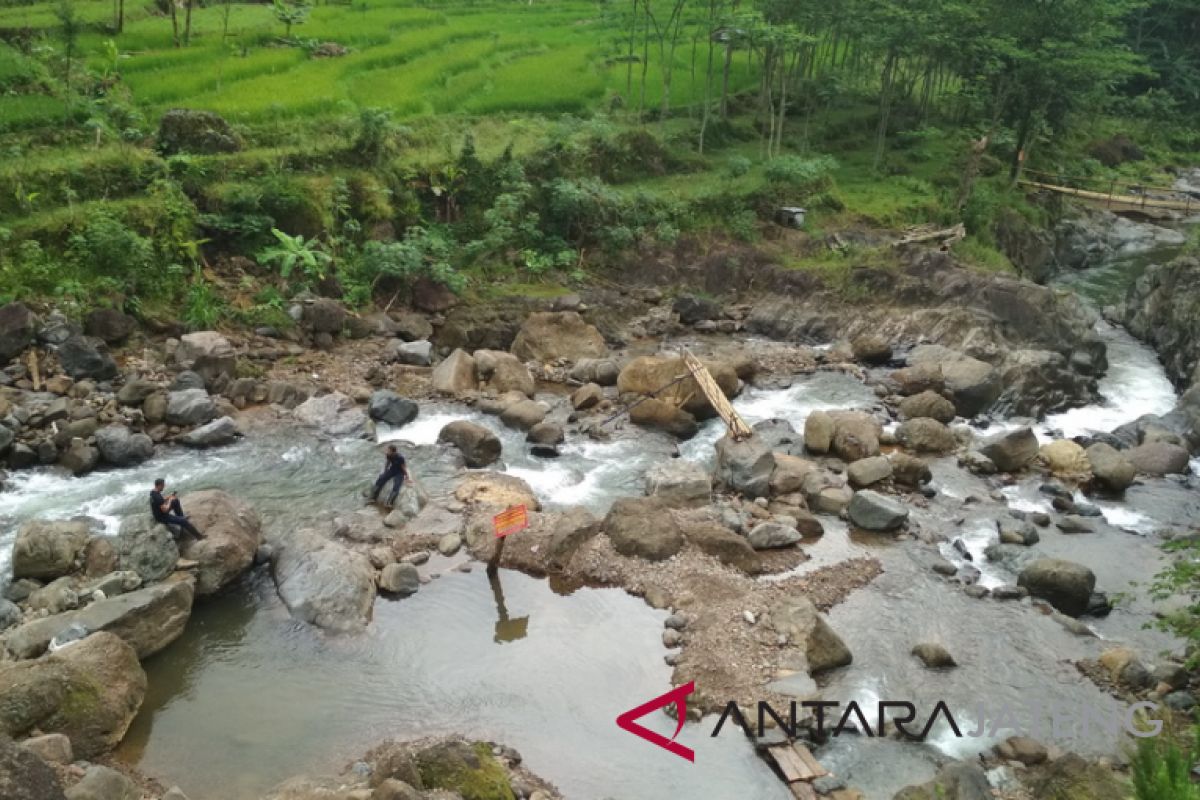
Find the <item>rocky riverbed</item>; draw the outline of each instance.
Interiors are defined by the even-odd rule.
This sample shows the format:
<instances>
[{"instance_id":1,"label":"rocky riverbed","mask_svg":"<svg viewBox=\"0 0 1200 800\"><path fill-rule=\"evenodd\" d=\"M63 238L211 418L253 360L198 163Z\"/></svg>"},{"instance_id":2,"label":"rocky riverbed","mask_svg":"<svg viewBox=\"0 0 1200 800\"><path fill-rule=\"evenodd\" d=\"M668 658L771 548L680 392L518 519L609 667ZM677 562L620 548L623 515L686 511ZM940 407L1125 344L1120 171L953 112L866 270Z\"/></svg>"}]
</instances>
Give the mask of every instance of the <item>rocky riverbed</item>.
<instances>
[{"instance_id":1,"label":"rocky riverbed","mask_svg":"<svg viewBox=\"0 0 1200 800\"><path fill-rule=\"evenodd\" d=\"M856 270L852 279L879 300L866 305L780 280L776 295L724 302L642 286L487 308L455 306L443 293L416 298L416 309L358 317L327 298L297 304L295 330L147 336L113 313L77 322L14 304L0 309L0 451L11 469L0 492L0 565L8 576L0 609L0 730L23 744L4 744L4 767L48 798L81 797L301 798L783 796L788 792L740 730L706 733L726 705L800 700L944 702L956 712L1045 696L1110 713L1139 698L1184 711L1196 702L1178 641L1144 627L1165 609L1135 589L1162 565L1161 539L1193 533L1200 518L1194 455L1200 443L1200 404L1189 382L1188 309L1168 299L1194 261L1149 270L1116 319L1164 353L1165 373L1151 352L1074 293L959 268L947 255L916 250L899 270ZM1122 797L1122 739L1102 731L1041 743L994 730L975 740L936 727L922 744L859 735L831 737L804 714L795 734L836 776L817 787L823 797L923 798L958 787L959 797L1037 796L1050 785L1086 781L1091 797ZM611 725L616 714L689 680L697 686L680 740L697 751L696 764L677 763ZM375 476L381 441L400 441L416 478L392 510L363 505L359 492ZM179 545L144 513L150 480L164 474L209 538ZM733 440L680 357L694 352L756 434ZM496 552L492 516L520 503L531 523ZM101 763L113 755L155 779L127 785ZM411 743L356 756L389 736Z\"/></svg>"}]
</instances>

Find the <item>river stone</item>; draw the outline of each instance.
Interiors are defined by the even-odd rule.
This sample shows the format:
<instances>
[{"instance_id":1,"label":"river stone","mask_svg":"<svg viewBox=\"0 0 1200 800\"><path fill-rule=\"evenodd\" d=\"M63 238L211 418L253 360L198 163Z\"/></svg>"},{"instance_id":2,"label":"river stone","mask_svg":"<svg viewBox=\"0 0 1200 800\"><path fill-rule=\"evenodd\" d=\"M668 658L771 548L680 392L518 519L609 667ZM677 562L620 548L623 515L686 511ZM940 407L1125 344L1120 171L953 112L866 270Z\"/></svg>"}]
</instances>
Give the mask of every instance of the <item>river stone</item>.
<instances>
[{"instance_id":1,"label":"river stone","mask_svg":"<svg viewBox=\"0 0 1200 800\"><path fill-rule=\"evenodd\" d=\"M26 305L18 301L0 306L0 367L21 354L34 340L37 328L37 319Z\"/></svg>"},{"instance_id":2,"label":"river stone","mask_svg":"<svg viewBox=\"0 0 1200 800\"><path fill-rule=\"evenodd\" d=\"M891 468L891 476L897 484L916 488L932 481L932 473L927 462L917 457L901 452L893 452L888 457Z\"/></svg>"},{"instance_id":3,"label":"river stone","mask_svg":"<svg viewBox=\"0 0 1200 800\"><path fill-rule=\"evenodd\" d=\"M819 467L814 463L806 459L776 452L774 455L775 467L772 473L769 485L771 494L778 496L789 494L802 490L809 475L819 472Z\"/></svg>"},{"instance_id":4,"label":"river stone","mask_svg":"<svg viewBox=\"0 0 1200 800\"><path fill-rule=\"evenodd\" d=\"M146 677L140 666L135 650L114 634L99 631L42 659L0 663L0 685L4 690L0 710L0 732L15 737L23 736L36 728L43 733L62 733L70 739L74 755L82 759L91 759L109 751L120 742L142 703L146 688Z\"/></svg>"},{"instance_id":5,"label":"river stone","mask_svg":"<svg viewBox=\"0 0 1200 800\"><path fill-rule=\"evenodd\" d=\"M967 762L953 762L941 768L933 780L919 786L909 786L894 795L893 800L992 800L994 795L986 773L978 764ZM1040 798L1044 797L1049 800L1049 796L1035 795ZM1075 800L1066 797L1057 800Z\"/></svg>"},{"instance_id":6,"label":"river stone","mask_svg":"<svg viewBox=\"0 0 1200 800\"><path fill-rule=\"evenodd\" d=\"M20 743L21 747L33 753L46 762L66 766L75 762L69 738L62 734L47 734L26 739ZM0 781L0 789L4 785ZM5 794L0 796L9 797Z\"/></svg>"},{"instance_id":7,"label":"river stone","mask_svg":"<svg viewBox=\"0 0 1200 800\"><path fill-rule=\"evenodd\" d=\"M439 539L437 547L440 554L447 557L452 556L460 550L463 543L461 535L455 532L446 534Z\"/></svg>"},{"instance_id":8,"label":"river stone","mask_svg":"<svg viewBox=\"0 0 1200 800\"><path fill-rule=\"evenodd\" d=\"M761 562L751 542L719 524L707 523L689 524L683 527L683 533L688 542L703 552L725 564L748 574L755 574L761 570Z\"/></svg>"},{"instance_id":9,"label":"river stone","mask_svg":"<svg viewBox=\"0 0 1200 800\"><path fill-rule=\"evenodd\" d=\"M198 562L196 585L196 597L209 597L227 586L253 565L255 554L263 542L261 517L255 509L244 501L220 490L205 490L186 494L181 497L181 503L194 525L205 535L204 539L184 538L181 555L186 559Z\"/></svg>"},{"instance_id":10,"label":"river stone","mask_svg":"<svg viewBox=\"0 0 1200 800\"><path fill-rule=\"evenodd\" d=\"M1095 587L1095 576L1091 570L1082 565L1061 559L1041 558L1027 564L1019 574L1018 585L1027 589L1031 595L1048 601L1053 607L1067 615L1078 617L1086 611Z\"/></svg>"},{"instance_id":11,"label":"river stone","mask_svg":"<svg viewBox=\"0 0 1200 800\"><path fill-rule=\"evenodd\" d=\"M6 648L15 658L35 658L43 653L54 638L73 626L78 625L88 632L106 631L118 636L136 651L139 659L144 659L162 650L181 635L190 616L195 588L191 581L183 580L161 584L97 601L83 609L27 622L12 632L6 640Z\"/></svg>"},{"instance_id":12,"label":"river stone","mask_svg":"<svg viewBox=\"0 0 1200 800\"><path fill-rule=\"evenodd\" d=\"M899 425L896 431L897 441L908 450L931 453L943 453L954 449L957 444L954 434L943 424L935 419L926 417L919 417L906 420Z\"/></svg>"},{"instance_id":13,"label":"river stone","mask_svg":"<svg viewBox=\"0 0 1200 800\"><path fill-rule=\"evenodd\" d=\"M984 411L1000 396L1002 388L1000 376L996 369L984 362L938 345L920 345L911 351L908 361L910 366L933 365L939 366L945 389L950 396L958 415L969 418Z\"/></svg>"},{"instance_id":14,"label":"river stone","mask_svg":"<svg viewBox=\"0 0 1200 800\"><path fill-rule=\"evenodd\" d=\"M912 654L921 660L927 668L934 669L952 668L958 665L949 652L943 645L936 643L920 643L913 647Z\"/></svg>"},{"instance_id":15,"label":"river stone","mask_svg":"<svg viewBox=\"0 0 1200 800\"><path fill-rule=\"evenodd\" d=\"M863 334L851 340L851 350L856 360L867 364L876 365L885 364L892 359L892 347L887 338L878 334Z\"/></svg>"},{"instance_id":16,"label":"river stone","mask_svg":"<svg viewBox=\"0 0 1200 800\"><path fill-rule=\"evenodd\" d=\"M1004 544L1012 544L1026 546L1031 546L1039 542L1040 537L1034 525L1028 520L1005 517L996 521L996 525L1000 542Z\"/></svg>"},{"instance_id":17,"label":"river stone","mask_svg":"<svg viewBox=\"0 0 1200 800\"><path fill-rule=\"evenodd\" d=\"M758 524L747 534L747 539L754 550L762 550L789 547L799 542L802 538L800 533L793 527L774 521L766 521Z\"/></svg>"},{"instance_id":18,"label":"river stone","mask_svg":"<svg viewBox=\"0 0 1200 800\"><path fill-rule=\"evenodd\" d=\"M446 424L439 433L437 441L455 446L462 454L466 466L473 468L481 468L489 466L500 458L502 445L500 439L486 427L464 420L459 420Z\"/></svg>"},{"instance_id":19,"label":"river stone","mask_svg":"<svg viewBox=\"0 0 1200 800\"><path fill-rule=\"evenodd\" d=\"M804 432L804 444L807 451L816 454L828 453L832 445L833 438L836 428L832 417L825 411L818 410L810 413L805 421Z\"/></svg>"},{"instance_id":20,"label":"river stone","mask_svg":"<svg viewBox=\"0 0 1200 800\"><path fill-rule=\"evenodd\" d=\"M337 438L360 437L366 433L367 415L358 408L352 398L339 392L332 392L324 395L309 398L295 408L292 413L300 423L317 429L326 435Z\"/></svg>"},{"instance_id":21,"label":"river stone","mask_svg":"<svg viewBox=\"0 0 1200 800\"><path fill-rule=\"evenodd\" d=\"M384 567L380 574L379 589L385 592L401 596L410 596L418 591L420 584L419 572L416 566L410 563L393 563Z\"/></svg>"},{"instance_id":22,"label":"river stone","mask_svg":"<svg viewBox=\"0 0 1200 800\"><path fill-rule=\"evenodd\" d=\"M1091 475L1091 466L1085 451L1080 445L1070 440L1060 439L1043 445L1040 449L1040 457L1052 474L1061 477L1085 479Z\"/></svg>"},{"instance_id":23,"label":"river stone","mask_svg":"<svg viewBox=\"0 0 1200 800\"><path fill-rule=\"evenodd\" d=\"M727 433L716 444L715 480L731 490L751 497L764 497L769 494L772 475L776 464L775 456L764 441L754 436L742 441L737 441Z\"/></svg>"},{"instance_id":24,"label":"river stone","mask_svg":"<svg viewBox=\"0 0 1200 800\"><path fill-rule=\"evenodd\" d=\"M1129 786L1107 766L1088 761L1073 753L1068 753L1030 770L1024 781L1033 798L1045 798L1049 800L1125 800L1129 797Z\"/></svg>"},{"instance_id":25,"label":"river stone","mask_svg":"<svg viewBox=\"0 0 1200 800\"><path fill-rule=\"evenodd\" d=\"M1094 481L1109 492L1121 493L1132 484L1136 476L1136 467L1118 450L1105 442L1099 442L1087 447L1086 456L1091 467Z\"/></svg>"},{"instance_id":26,"label":"river stone","mask_svg":"<svg viewBox=\"0 0 1200 800\"><path fill-rule=\"evenodd\" d=\"M889 531L900 527L908 520L909 510L903 504L890 497L871 490L862 490L855 493L849 504L849 515L852 522L858 527L872 531Z\"/></svg>"},{"instance_id":27,"label":"river stone","mask_svg":"<svg viewBox=\"0 0 1200 800\"><path fill-rule=\"evenodd\" d=\"M134 379L126 382L117 393L116 398L121 405L134 407L142 405L149 396L158 390L159 386L156 382L143 379Z\"/></svg>"},{"instance_id":28,"label":"river stone","mask_svg":"<svg viewBox=\"0 0 1200 800\"><path fill-rule=\"evenodd\" d=\"M137 573L147 583L159 581L172 573L179 558L179 550L171 533L167 527L154 521L147 508L146 514L128 518L122 522L116 544L121 569Z\"/></svg>"},{"instance_id":29,"label":"river stone","mask_svg":"<svg viewBox=\"0 0 1200 800\"><path fill-rule=\"evenodd\" d=\"M475 369L475 378L484 383L486 387L499 394L511 391L519 392L527 397L533 397L536 387L532 375L522 362L512 354L503 351L482 349L473 354Z\"/></svg>"},{"instance_id":30,"label":"river stone","mask_svg":"<svg viewBox=\"0 0 1200 800\"><path fill-rule=\"evenodd\" d=\"M507 406L500 414L501 421L507 426L521 430L527 431L543 422L549 411L544 404L526 398Z\"/></svg>"},{"instance_id":31,"label":"river stone","mask_svg":"<svg viewBox=\"0 0 1200 800\"><path fill-rule=\"evenodd\" d=\"M191 371L200 376L206 386L211 386L222 375L232 377L236 370L236 353L227 338L215 331L200 331L186 334L180 337L180 342L174 353L174 359L177 365L183 369Z\"/></svg>"},{"instance_id":32,"label":"river stone","mask_svg":"<svg viewBox=\"0 0 1200 800\"><path fill-rule=\"evenodd\" d=\"M521 326L511 347L511 352L522 361L552 362L561 359L576 361L583 358L597 358L606 354L607 348L603 337L595 327L585 322L579 314L573 311L556 312L536 312L529 315Z\"/></svg>"},{"instance_id":33,"label":"river stone","mask_svg":"<svg viewBox=\"0 0 1200 800\"><path fill-rule=\"evenodd\" d=\"M586 358L578 360L569 373L570 379L582 384L593 383L603 387L617 385L621 368L615 359L608 358L596 359Z\"/></svg>"},{"instance_id":34,"label":"river stone","mask_svg":"<svg viewBox=\"0 0 1200 800\"><path fill-rule=\"evenodd\" d=\"M695 417L688 412L670 403L654 398L647 397L639 399L629 412L629 420L635 424L662 430L680 439L686 440L696 435L699 427Z\"/></svg>"},{"instance_id":35,"label":"river stone","mask_svg":"<svg viewBox=\"0 0 1200 800\"><path fill-rule=\"evenodd\" d=\"M81 438L76 438L71 440L69 445L59 458L59 464L77 477L88 473L94 470L100 461L100 454L97 449L89 445Z\"/></svg>"},{"instance_id":36,"label":"river stone","mask_svg":"<svg viewBox=\"0 0 1200 800\"><path fill-rule=\"evenodd\" d=\"M1027 465L1039 454L1039 445L1036 436L1030 428L1023 427L990 439L981 447L982 454L990 460L1000 472L1017 472Z\"/></svg>"},{"instance_id":37,"label":"river stone","mask_svg":"<svg viewBox=\"0 0 1200 800\"><path fill-rule=\"evenodd\" d=\"M22 525L18 531L12 550L11 562L13 578L53 579L74 571L76 562L86 545L90 535L88 522L79 520L33 520Z\"/></svg>"},{"instance_id":38,"label":"river stone","mask_svg":"<svg viewBox=\"0 0 1200 800\"><path fill-rule=\"evenodd\" d=\"M586 383L573 392L570 398L572 406L575 410L582 411L592 409L601 403L604 399L604 395L602 387L595 383Z\"/></svg>"},{"instance_id":39,"label":"river stone","mask_svg":"<svg viewBox=\"0 0 1200 800\"><path fill-rule=\"evenodd\" d=\"M101 765L93 765L88 767L80 781L65 791L66 800L142 800L142 792L140 786L117 770Z\"/></svg>"},{"instance_id":40,"label":"river stone","mask_svg":"<svg viewBox=\"0 0 1200 800\"><path fill-rule=\"evenodd\" d=\"M711 418L716 413L688 369L682 358L670 358L658 356L642 356L631 361L619 373L617 386L620 393L652 396L682 376L688 376L673 385L670 395L688 398L681 408L697 418ZM704 365L722 392L728 397L736 396L740 387L740 380L731 366L723 362L703 361Z\"/></svg>"},{"instance_id":41,"label":"river stone","mask_svg":"<svg viewBox=\"0 0 1200 800\"><path fill-rule=\"evenodd\" d=\"M756 423L752 426L754 435L763 439L773 452L797 456L804 456L803 436L796 431L788 420L780 418L770 418Z\"/></svg>"},{"instance_id":42,"label":"river stone","mask_svg":"<svg viewBox=\"0 0 1200 800\"><path fill-rule=\"evenodd\" d=\"M477 386L476 379L475 362L471 355L460 349L456 349L433 370L431 377L432 388L438 393L453 395L459 395L476 390Z\"/></svg>"},{"instance_id":43,"label":"river stone","mask_svg":"<svg viewBox=\"0 0 1200 800\"><path fill-rule=\"evenodd\" d=\"M56 614L75 608L79 605L79 597L74 588L74 581L69 577L62 577L32 592L27 601L30 612L46 612L52 614Z\"/></svg>"},{"instance_id":44,"label":"river stone","mask_svg":"<svg viewBox=\"0 0 1200 800\"><path fill-rule=\"evenodd\" d=\"M469 506L496 506L506 508L517 505L525 505L529 511L538 511L541 507L536 495L527 482L515 476L497 472L486 471L468 473L456 486L454 496L459 502Z\"/></svg>"},{"instance_id":45,"label":"river stone","mask_svg":"<svg viewBox=\"0 0 1200 800\"><path fill-rule=\"evenodd\" d=\"M98 347L99 341L75 334L59 345L57 353L64 371L74 380L92 379L98 381L112 380L119 374L117 366L110 355Z\"/></svg>"},{"instance_id":46,"label":"river stone","mask_svg":"<svg viewBox=\"0 0 1200 800\"><path fill-rule=\"evenodd\" d=\"M89 336L98 338L109 344L118 344L128 338L136 328L136 320L116 309L110 308L97 308L89 312L84 319L84 332Z\"/></svg>"},{"instance_id":47,"label":"river stone","mask_svg":"<svg viewBox=\"0 0 1200 800\"><path fill-rule=\"evenodd\" d=\"M168 424L186 427L203 424L215 418L217 412L213 401L205 389L189 389L181 391L168 392L166 416L165 420Z\"/></svg>"},{"instance_id":48,"label":"river stone","mask_svg":"<svg viewBox=\"0 0 1200 800\"><path fill-rule=\"evenodd\" d=\"M831 448L833 453L848 463L880 454L879 438L882 427L867 413L854 411L835 411L830 414L835 425Z\"/></svg>"},{"instance_id":49,"label":"river stone","mask_svg":"<svg viewBox=\"0 0 1200 800\"><path fill-rule=\"evenodd\" d=\"M415 402L389 390L383 389L373 392L369 400L367 410L368 416L373 420L395 427L406 425L417 417L419 411L418 406Z\"/></svg>"},{"instance_id":50,"label":"river stone","mask_svg":"<svg viewBox=\"0 0 1200 800\"><path fill-rule=\"evenodd\" d=\"M294 617L334 632L355 632L364 628L370 620L375 594L374 570L366 556L348 549L309 530L301 530L282 540L272 564L272 573L279 595Z\"/></svg>"},{"instance_id":51,"label":"river stone","mask_svg":"<svg viewBox=\"0 0 1200 800\"><path fill-rule=\"evenodd\" d=\"M432 363L433 351L433 344L427 340L422 340L406 342L394 339L388 346L386 353L388 359L406 365L428 367Z\"/></svg>"},{"instance_id":52,"label":"river stone","mask_svg":"<svg viewBox=\"0 0 1200 800\"><path fill-rule=\"evenodd\" d=\"M602 528L612 543L615 550L622 555L654 561L664 560L678 553L684 541L678 525L668 506L661 499L650 497L646 498L621 498L615 501L604 519Z\"/></svg>"},{"instance_id":53,"label":"river stone","mask_svg":"<svg viewBox=\"0 0 1200 800\"><path fill-rule=\"evenodd\" d=\"M673 506L694 506L707 504L711 498L711 479L705 468L696 462L680 459L676 459L649 467L645 475L645 495L656 497Z\"/></svg>"},{"instance_id":54,"label":"river stone","mask_svg":"<svg viewBox=\"0 0 1200 800\"><path fill-rule=\"evenodd\" d=\"M183 445L199 449L225 445L237 440L242 434L233 417L224 416L200 426L177 438L177 442Z\"/></svg>"},{"instance_id":55,"label":"river stone","mask_svg":"<svg viewBox=\"0 0 1200 800\"><path fill-rule=\"evenodd\" d=\"M1022 736L1012 736L995 746L995 752L1005 761L1015 761L1030 767L1046 762L1049 754L1046 746L1028 737Z\"/></svg>"},{"instance_id":56,"label":"river stone","mask_svg":"<svg viewBox=\"0 0 1200 800\"><path fill-rule=\"evenodd\" d=\"M113 424L99 429L95 435L96 445L101 457L105 463L118 467L129 466L141 463L150 458L154 452L154 444L150 437L144 433L134 433L122 425Z\"/></svg>"},{"instance_id":57,"label":"river stone","mask_svg":"<svg viewBox=\"0 0 1200 800\"><path fill-rule=\"evenodd\" d=\"M0 632L7 630L20 622L22 616L20 608L14 603L6 598L0 597Z\"/></svg>"},{"instance_id":58,"label":"river stone","mask_svg":"<svg viewBox=\"0 0 1200 800\"><path fill-rule=\"evenodd\" d=\"M1126 456L1138 473L1154 476L1173 474L1186 474L1189 464L1189 452L1179 445L1163 441L1154 441L1142 444L1126 452Z\"/></svg>"},{"instance_id":59,"label":"river stone","mask_svg":"<svg viewBox=\"0 0 1200 800\"><path fill-rule=\"evenodd\" d=\"M8 800L66 800L56 770L49 765L43 757L32 748L17 744L5 736L0 736L0 796Z\"/></svg>"},{"instance_id":60,"label":"river stone","mask_svg":"<svg viewBox=\"0 0 1200 800\"><path fill-rule=\"evenodd\" d=\"M852 663L852 655L848 647L832 629L811 601L803 597L791 596L783 598L767 611L765 622L775 632L803 651L808 673L812 675Z\"/></svg>"},{"instance_id":61,"label":"river stone","mask_svg":"<svg viewBox=\"0 0 1200 800\"><path fill-rule=\"evenodd\" d=\"M899 406L900 419L930 418L945 424L951 423L956 415L955 407L951 402L941 395L935 392L927 390L907 397L902 400Z\"/></svg>"}]
</instances>

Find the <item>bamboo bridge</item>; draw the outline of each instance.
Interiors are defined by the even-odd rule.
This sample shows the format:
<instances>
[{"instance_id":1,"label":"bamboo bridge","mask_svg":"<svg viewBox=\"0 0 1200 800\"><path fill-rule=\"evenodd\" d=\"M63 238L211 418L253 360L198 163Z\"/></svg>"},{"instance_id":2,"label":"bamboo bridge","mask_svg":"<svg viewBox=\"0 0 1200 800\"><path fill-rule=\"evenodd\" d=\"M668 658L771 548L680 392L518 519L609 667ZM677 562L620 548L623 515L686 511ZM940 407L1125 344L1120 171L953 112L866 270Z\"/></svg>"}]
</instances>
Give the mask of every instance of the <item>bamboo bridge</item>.
<instances>
[{"instance_id":1,"label":"bamboo bridge","mask_svg":"<svg viewBox=\"0 0 1200 800\"><path fill-rule=\"evenodd\" d=\"M1186 215L1200 212L1200 199L1173 188L1150 186L1112 181L1108 182L1107 191L1099 191L1064 184L1075 182L1091 181L1095 179L1065 177L1030 171L1026 175L1035 176L1041 180L1023 178L1018 181L1020 185L1033 189L1052 192L1072 197L1117 213L1135 213L1157 217L1170 217L1178 213Z\"/></svg>"}]
</instances>

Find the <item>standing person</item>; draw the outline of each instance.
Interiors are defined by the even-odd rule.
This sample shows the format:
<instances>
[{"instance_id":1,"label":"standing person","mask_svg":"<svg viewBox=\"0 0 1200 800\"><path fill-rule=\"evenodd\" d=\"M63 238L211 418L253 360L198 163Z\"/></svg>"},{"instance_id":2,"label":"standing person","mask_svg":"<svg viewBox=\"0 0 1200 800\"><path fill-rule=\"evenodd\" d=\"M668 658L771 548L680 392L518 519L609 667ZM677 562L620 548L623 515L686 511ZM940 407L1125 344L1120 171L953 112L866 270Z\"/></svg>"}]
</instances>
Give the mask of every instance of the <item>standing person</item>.
<instances>
[{"instance_id":1,"label":"standing person","mask_svg":"<svg viewBox=\"0 0 1200 800\"><path fill-rule=\"evenodd\" d=\"M176 526L186 531L196 538L201 539L206 537L198 530L184 514L177 493L173 492L164 496L165 480L160 478L155 480L154 487L150 493L150 507L154 518L157 522L170 526Z\"/></svg>"},{"instance_id":2,"label":"standing person","mask_svg":"<svg viewBox=\"0 0 1200 800\"><path fill-rule=\"evenodd\" d=\"M375 483L373 490L370 495L370 501L375 502L382 488L388 481L392 481L392 488L387 504L392 507L396 502L403 483L408 476L405 458L399 452L395 445L388 445L385 454L385 468Z\"/></svg>"}]
</instances>

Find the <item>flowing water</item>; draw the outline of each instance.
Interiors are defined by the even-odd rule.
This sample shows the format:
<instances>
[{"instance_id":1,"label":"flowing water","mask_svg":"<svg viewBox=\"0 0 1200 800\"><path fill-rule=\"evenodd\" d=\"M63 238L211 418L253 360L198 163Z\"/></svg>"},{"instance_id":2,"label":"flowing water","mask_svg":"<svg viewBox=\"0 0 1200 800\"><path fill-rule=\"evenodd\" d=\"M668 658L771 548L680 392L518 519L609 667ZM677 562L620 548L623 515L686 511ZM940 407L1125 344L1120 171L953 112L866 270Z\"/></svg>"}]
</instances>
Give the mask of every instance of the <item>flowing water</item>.
<instances>
[{"instance_id":1,"label":"flowing water","mask_svg":"<svg viewBox=\"0 0 1200 800\"><path fill-rule=\"evenodd\" d=\"M506 571L491 583L482 569L461 573L453 560L435 558L424 570L440 575L405 601L377 600L371 630L361 637L329 637L291 620L263 570L215 600L197 607L181 640L145 663L150 686L146 701L118 755L201 800L244 800L297 773L335 771L382 738L454 732L504 741L522 751L528 765L575 798L787 798L788 793L733 726L711 739L712 722L686 726L679 739L698 753L692 766L616 729L615 715L670 688L659 612L615 589L582 589L560 594L554 583ZM826 518L827 535L812 545L803 571L865 553L881 559L886 573L830 612L831 623L854 652L854 663L823 680L826 699L861 702L871 720L877 700L910 700L924 716L942 700L964 729L974 730L978 706L1019 708L1048 698L1098 713L1117 711L1117 703L1075 672L1074 659L1096 656L1106 643L1125 642L1151 657L1177 643L1144 627L1155 608L1137 597L1091 626L1097 638L1077 636L1027 603L974 600L928 569L928 546L849 534L843 523ZM30 517L90 515L114 532L122 516L142 513L151 479L161 475L181 491L223 487L255 504L272 530L284 531L361 507L357 492L379 467L378 447L364 440L327 441L293 430L268 428L233 446L201 454L165 448L148 465L72 478L51 469L17 473L0 497L0 576L5 576L14 528ZM723 427L713 420L686 444L616 423L610 441L572 440L555 460L528 456L522 436L464 406L427 405L413 424L380 433L380 440L400 439L422 484L435 495L448 492L458 474L450 455L435 445L438 430L451 419L472 418L503 438L505 470L526 480L550 507L582 504L601 514L618 496L640 494L645 469L677 455L708 464ZM1123 502L1099 502L1106 522L1094 535L1068 536L1045 529L1037 551L1086 563L1097 573L1099 588L1117 593L1157 571L1161 555L1150 533L1200 519L1200 494L1187 482L1155 481L1132 488ZM874 800L929 778L943 755L968 756L1011 732L959 739L943 723L924 746L862 736L839 737L819 753L822 762ZM1176 396L1152 353L1119 329L1102 325L1111 364L1100 403L1047 419L1041 432L1102 429L1169 408ZM933 463L936 497L912 514L915 525L949 538L962 537L987 587L1015 581L1013 572L982 559L1002 507L966 499L987 497L993 486L944 459ZM845 374L819 371L779 390L748 389L735 403L749 422L783 417L799 430L812 409L874 406L874 392ZM908 653L915 642L944 643L961 665L953 671L926 671ZM1012 508L1043 511L1049 505L1033 478L1003 489ZM1066 743L1086 753L1112 753L1118 740L1111 732L1092 729ZM672 722L654 714L648 723L670 734ZM942 553L963 562L947 544Z\"/></svg>"}]
</instances>

